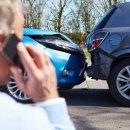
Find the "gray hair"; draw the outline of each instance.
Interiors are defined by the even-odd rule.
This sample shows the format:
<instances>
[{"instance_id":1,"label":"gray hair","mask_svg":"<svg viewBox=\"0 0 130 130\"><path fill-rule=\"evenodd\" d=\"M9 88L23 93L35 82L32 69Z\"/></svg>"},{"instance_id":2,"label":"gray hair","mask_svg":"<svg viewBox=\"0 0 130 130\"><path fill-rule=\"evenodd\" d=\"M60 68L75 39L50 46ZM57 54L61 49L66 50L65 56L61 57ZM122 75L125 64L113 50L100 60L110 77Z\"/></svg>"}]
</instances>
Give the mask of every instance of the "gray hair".
<instances>
[{"instance_id":1,"label":"gray hair","mask_svg":"<svg viewBox=\"0 0 130 130\"><path fill-rule=\"evenodd\" d=\"M16 25L18 21L19 20L15 18L17 14L18 15L22 15L22 5L20 0L0 0L0 32L1 32L6 35L10 34L9 33L15 29L15 25Z\"/></svg>"}]
</instances>

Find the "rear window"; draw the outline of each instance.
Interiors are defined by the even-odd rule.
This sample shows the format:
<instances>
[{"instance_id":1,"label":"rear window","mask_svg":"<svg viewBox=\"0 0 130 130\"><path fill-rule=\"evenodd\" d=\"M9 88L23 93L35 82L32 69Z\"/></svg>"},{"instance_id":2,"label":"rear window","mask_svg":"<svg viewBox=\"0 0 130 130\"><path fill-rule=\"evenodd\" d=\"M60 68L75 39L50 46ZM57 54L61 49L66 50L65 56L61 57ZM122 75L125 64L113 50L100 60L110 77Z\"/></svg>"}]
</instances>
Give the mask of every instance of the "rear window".
<instances>
[{"instance_id":1,"label":"rear window","mask_svg":"<svg viewBox=\"0 0 130 130\"><path fill-rule=\"evenodd\" d=\"M115 27L130 27L130 2L126 3L120 4L122 5L118 7L116 11L111 17L110 19L105 26L106 28Z\"/></svg>"},{"instance_id":2,"label":"rear window","mask_svg":"<svg viewBox=\"0 0 130 130\"><path fill-rule=\"evenodd\" d=\"M113 14L117 8L118 7L114 5L110 7L110 8L105 14L99 21L93 29L92 31L98 30L99 29L104 28L104 27L110 18Z\"/></svg>"}]
</instances>

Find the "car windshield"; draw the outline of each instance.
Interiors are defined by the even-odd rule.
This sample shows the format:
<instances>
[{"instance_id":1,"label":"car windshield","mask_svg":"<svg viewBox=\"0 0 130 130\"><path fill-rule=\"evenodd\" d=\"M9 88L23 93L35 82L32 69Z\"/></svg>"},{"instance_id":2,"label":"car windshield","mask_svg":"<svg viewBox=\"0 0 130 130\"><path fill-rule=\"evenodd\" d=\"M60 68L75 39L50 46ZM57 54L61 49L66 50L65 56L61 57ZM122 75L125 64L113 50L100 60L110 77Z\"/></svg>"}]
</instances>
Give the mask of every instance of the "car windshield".
<instances>
[{"instance_id":1,"label":"car windshield","mask_svg":"<svg viewBox=\"0 0 130 130\"><path fill-rule=\"evenodd\" d=\"M95 31L99 29L104 28L104 27L108 21L109 19L115 11L117 8L118 7L114 5L110 7L110 8L105 14L99 21L96 25L92 30L93 31Z\"/></svg>"}]
</instances>

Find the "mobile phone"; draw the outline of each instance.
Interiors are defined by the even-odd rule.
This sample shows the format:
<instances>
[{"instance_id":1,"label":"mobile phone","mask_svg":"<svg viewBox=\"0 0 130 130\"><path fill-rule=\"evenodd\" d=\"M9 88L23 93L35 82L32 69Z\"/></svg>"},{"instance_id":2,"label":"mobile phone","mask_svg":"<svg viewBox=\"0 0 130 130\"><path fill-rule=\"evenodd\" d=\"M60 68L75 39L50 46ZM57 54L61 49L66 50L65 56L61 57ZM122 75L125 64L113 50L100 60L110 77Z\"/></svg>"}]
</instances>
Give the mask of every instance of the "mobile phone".
<instances>
[{"instance_id":1,"label":"mobile phone","mask_svg":"<svg viewBox=\"0 0 130 130\"><path fill-rule=\"evenodd\" d=\"M20 59L18 55L16 47L17 47L17 45L20 41L20 39L13 33L14 34L9 34L4 42L2 50L2 53L8 62L13 65L21 67L19 66L22 66Z\"/></svg>"}]
</instances>

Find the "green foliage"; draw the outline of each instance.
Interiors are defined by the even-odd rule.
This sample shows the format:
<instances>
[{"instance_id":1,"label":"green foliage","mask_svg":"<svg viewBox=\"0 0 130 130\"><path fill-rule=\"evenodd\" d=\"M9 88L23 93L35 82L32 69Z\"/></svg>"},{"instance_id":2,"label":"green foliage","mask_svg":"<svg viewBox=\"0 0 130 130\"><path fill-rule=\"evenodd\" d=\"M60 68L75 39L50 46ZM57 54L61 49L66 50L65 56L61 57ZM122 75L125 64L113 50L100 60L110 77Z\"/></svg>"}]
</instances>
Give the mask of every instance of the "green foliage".
<instances>
[{"instance_id":1,"label":"green foliage","mask_svg":"<svg viewBox=\"0 0 130 130\"><path fill-rule=\"evenodd\" d=\"M86 35L84 33L80 32L74 32L72 33L67 33L66 35L72 39L72 40L83 48L85 47L85 45Z\"/></svg>"},{"instance_id":2,"label":"green foliage","mask_svg":"<svg viewBox=\"0 0 130 130\"><path fill-rule=\"evenodd\" d=\"M90 57L90 54L86 48L83 49L83 50L86 57Z\"/></svg>"},{"instance_id":3,"label":"green foliage","mask_svg":"<svg viewBox=\"0 0 130 130\"><path fill-rule=\"evenodd\" d=\"M83 48L84 53L86 57L90 57L90 54L86 48L85 44L86 36L84 33L78 32L74 32L76 33L66 33L66 35L70 38L82 48Z\"/></svg>"}]
</instances>

